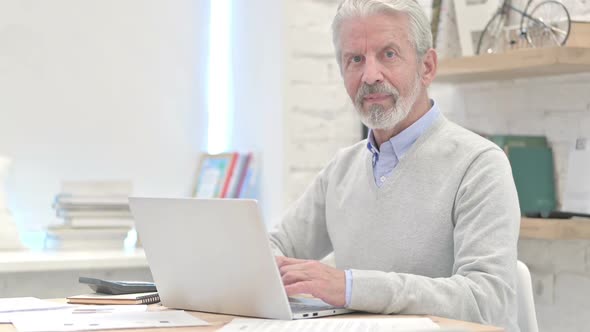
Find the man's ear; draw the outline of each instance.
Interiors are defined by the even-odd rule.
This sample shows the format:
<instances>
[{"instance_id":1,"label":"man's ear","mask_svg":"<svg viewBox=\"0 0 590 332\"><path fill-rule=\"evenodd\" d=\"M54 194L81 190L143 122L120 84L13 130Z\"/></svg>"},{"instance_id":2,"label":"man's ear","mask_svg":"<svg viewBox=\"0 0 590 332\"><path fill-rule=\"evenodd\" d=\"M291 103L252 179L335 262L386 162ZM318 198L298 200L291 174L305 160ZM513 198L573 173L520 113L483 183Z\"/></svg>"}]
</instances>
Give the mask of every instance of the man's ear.
<instances>
[{"instance_id":1,"label":"man's ear","mask_svg":"<svg viewBox=\"0 0 590 332\"><path fill-rule=\"evenodd\" d=\"M438 63L437 54L435 50L432 48L430 48L423 57L421 67L422 74L421 77L422 83L426 88L431 84L434 79L436 75Z\"/></svg>"}]
</instances>

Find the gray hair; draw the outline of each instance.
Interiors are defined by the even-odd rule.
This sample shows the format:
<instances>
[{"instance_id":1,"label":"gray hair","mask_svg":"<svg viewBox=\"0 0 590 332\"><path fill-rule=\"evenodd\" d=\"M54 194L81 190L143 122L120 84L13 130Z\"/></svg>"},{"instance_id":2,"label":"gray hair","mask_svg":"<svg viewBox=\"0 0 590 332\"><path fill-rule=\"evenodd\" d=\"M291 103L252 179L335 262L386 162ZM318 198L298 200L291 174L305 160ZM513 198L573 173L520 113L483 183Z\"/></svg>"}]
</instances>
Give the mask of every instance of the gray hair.
<instances>
[{"instance_id":1,"label":"gray hair","mask_svg":"<svg viewBox=\"0 0 590 332\"><path fill-rule=\"evenodd\" d=\"M340 5L334 18L332 25L333 41L339 65L341 61L341 50L339 42L339 34L342 21L349 18L358 17L364 17L376 14L400 12L405 13L409 16L410 26L410 42L414 43L417 56L421 59L433 45L431 27L428 19L422 7L418 4L416 0L344 0Z\"/></svg>"}]
</instances>

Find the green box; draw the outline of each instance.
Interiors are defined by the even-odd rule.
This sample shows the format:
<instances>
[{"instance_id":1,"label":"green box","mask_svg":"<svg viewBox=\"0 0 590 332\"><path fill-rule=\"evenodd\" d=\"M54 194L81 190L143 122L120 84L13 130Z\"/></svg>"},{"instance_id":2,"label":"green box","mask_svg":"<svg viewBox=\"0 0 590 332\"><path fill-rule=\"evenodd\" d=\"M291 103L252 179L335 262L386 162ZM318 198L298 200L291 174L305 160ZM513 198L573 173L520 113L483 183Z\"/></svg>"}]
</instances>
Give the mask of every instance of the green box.
<instances>
[{"instance_id":1,"label":"green box","mask_svg":"<svg viewBox=\"0 0 590 332\"><path fill-rule=\"evenodd\" d=\"M513 147L506 148L507 155L510 161L520 203L521 213L548 213L555 210L556 204L553 155L551 149L547 147Z\"/></svg>"},{"instance_id":2,"label":"green box","mask_svg":"<svg viewBox=\"0 0 590 332\"><path fill-rule=\"evenodd\" d=\"M487 138L496 144L506 152L508 148L517 147L548 147L547 140L545 136L527 136L505 135L491 135Z\"/></svg>"}]
</instances>

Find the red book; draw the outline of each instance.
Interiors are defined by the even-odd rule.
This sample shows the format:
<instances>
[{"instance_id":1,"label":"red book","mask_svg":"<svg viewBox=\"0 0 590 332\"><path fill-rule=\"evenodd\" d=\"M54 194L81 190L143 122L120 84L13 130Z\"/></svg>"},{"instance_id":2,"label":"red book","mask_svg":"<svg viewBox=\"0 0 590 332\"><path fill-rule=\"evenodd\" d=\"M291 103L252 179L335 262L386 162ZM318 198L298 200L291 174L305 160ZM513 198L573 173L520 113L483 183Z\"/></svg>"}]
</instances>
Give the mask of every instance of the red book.
<instances>
[{"instance_id":1,"label":"red book","mask_svg":"<svg viewBox=\"0 0 590 332\"><path fill-rule=\"evenodd\" d=\"M251 160L253 157L252 153L248 153L246 160L243 165L241 174L240 175L238 187L236 191L236 198L241 198L241 196L246 176L247 173L250 166Z\"/></svg>"},{"instance_id":2,"label":"red book","mask_svg":"<svg viewBox=\"0 0 590 332\"><path fill-rule=\"evenodd\" d=\"M238 157L238 153L233 153L229 168L226 174L226 175L220 198L226 198L234 171L236 164L237 159Z\"/></svg>"}]
</instances>

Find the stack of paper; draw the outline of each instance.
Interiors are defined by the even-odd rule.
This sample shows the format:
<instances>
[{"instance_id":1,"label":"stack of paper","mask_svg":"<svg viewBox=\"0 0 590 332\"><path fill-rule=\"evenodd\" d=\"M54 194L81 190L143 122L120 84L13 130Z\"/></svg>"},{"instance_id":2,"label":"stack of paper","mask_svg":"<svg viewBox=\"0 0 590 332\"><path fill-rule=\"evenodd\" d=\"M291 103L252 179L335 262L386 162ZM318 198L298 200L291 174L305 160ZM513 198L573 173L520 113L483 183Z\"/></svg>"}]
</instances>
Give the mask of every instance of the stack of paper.
<instances>
[{"instance_id":1,"label":"stack of paper","mask_svg":"<svg viewBox=\"0 0 590 332\"><path fill-rule=\"evenodd\" d=\"M0 323L12 323L19 332L72 331L132 328L172 327L197 326L209 325L208 323L182 311L153 311L147 312L147 305L81 305L77 306L46 301L30 297L23 298L10 298L0 299Z\"/></svg>"},{"instance_id":2,"label":"stack of paper","mask_svg":"<svg viewBox=\"0 0 590 332\"><path fill-rule=\"evenodd\" d=\"M385 318L368 318L364 319L360 318L349 319L345 318L329 319L317 319L288 321L257 319L235 319L223 327L220 331L227 332L246 332L250 331L263 332L272 332L276 331L287 332L296 332L300 331L313 332L368 331L375 332L386 331L390 332L413 331L436 331L441 328L428 318L402 318L389 317Z\"/></svg>"},{"instance_id":3,"label":"stack of paper","mask_svg":"<svg viewBox=\"0 0 590 332\"><path fill-rule=\"evenodd\" d=\"M18 317L11 322L19 332L56 332L120 329L154 328L173 327L206 326L210 324L183 311L157 311L155 312L119 312L108 314L101 313L56 315L47 313L33 317Z\"/></svg>"}]
</instances>

